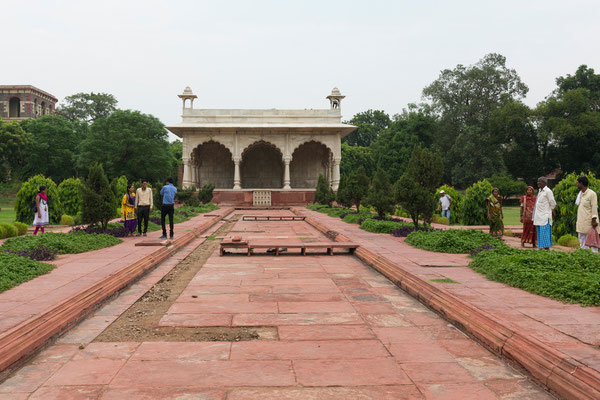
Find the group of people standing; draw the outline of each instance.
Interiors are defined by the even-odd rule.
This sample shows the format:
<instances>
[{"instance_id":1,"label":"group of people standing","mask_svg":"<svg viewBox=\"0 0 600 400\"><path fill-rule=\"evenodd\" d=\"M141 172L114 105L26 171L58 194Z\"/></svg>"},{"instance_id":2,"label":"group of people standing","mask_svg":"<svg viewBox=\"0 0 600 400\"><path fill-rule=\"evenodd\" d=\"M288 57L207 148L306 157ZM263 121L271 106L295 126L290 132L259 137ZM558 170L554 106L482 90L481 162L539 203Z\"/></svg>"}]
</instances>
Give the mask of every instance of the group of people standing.
<instances>
[{"instance_id":1,"label":"group of people standing","mask_svg":"<svg viewBox=\"0 0 600 400\"><path fill-rule=\"evenodd\" d=\"M153 199L153 193L146 180L142 180L141 187L134 192L134 185L128 185L126 192L123 196L121 202L121 217L130 235L134 235L137 226L137 236L146 236L150 214L154 208ZM170 238L173 239L174 235L174 200L178 189L173 184L173 178L168 178L160 192L162 197L161 218L162 235L160 239L167 239L166 222L166 217L169 217ZM49 225L49 220L48 199L46 193L46 186L42 185L35 197L35 211L33 223L35 229L33 234L37 235L38 231L44 232L45 226Z\"/></svg>"},{"instance_id":2,"label":"group of people standing","mask_svg":"<svg viewBox=\"0 0 600 400\"><path fill-rule=\"evenodd\" d=\"M138 231L137 236L146 236L147 232L149 217L154 207L152 189L148 187L148 180L142 180L142 185L133 194L134 186L129 184L121 202L121 216L124 222L124 226L128 230L130 235L134 234L137 226ZM173 239L174 235L174 200L177 190L173 183L173 178L168 178L160 192L162 197L161 218L162 235L160 239L167 239L166 222L166 217L169 217L170 238Z\"/></svg>"},{"instance_id":3,"label":"group of people standing","mask_svg":"<svg viewBox=\"0 0 600 400\"><path fill-rule=\"evenodd\" d=\"M525 194L520 198L520 221L523 225L523 230L521 241L523 247L528 243L535 247L548 250L553 245L552 232L552 219L556 202L552 191L547 185L546 177L540 177L537 182L539 190L536 196L533 186L528 186ZM581 249L590 249L596 253L600 247L600 237L598 230L597 194L589 188L589 181L587 177L581 175L577 181L579 193L575 202L578 208L577 213L576 230ZM502 204L499 189L494 188L491 195L486 199L487 213L489 224L489 234L495 237L502 237L504 230ZM450 220L450 208L453 200L442 190L440 194L439 207L442 211L442 215Z\"/></svg>"}]
</instances>

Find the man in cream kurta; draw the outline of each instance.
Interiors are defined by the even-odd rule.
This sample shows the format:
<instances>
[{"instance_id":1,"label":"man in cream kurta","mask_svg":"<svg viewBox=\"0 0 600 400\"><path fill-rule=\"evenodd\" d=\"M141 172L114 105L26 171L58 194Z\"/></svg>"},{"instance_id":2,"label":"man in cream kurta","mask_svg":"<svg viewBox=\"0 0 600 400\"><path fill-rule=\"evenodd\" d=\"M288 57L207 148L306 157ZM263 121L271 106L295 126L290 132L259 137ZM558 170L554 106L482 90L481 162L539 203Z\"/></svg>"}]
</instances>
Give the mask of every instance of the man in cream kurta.
<instances>
[{"instance_id":1,"label":"man in cream kurta","mask_svg":"<svg viewBox=\"0 0 600 400\"><path fill-rule=\"evenodd\" d=\"M588 188L589 180L584 176L580 176L577 181L577 185L581 192L578 198L578 205L576 229L580 243L580 247L583 249L589 249L589 247L585 245L589 233L592 227L596 228L598 226L597 195L594 191ZM596 253L598 252L598 247L592 247L592 251Z\"/></svg>"},{"instance_id":2,"label":"man in cream kurta","mask_svg":"<svg viewBox=\"0 0 600 400\"><path fill-rule=\"evenodd\" d=\"M548 250L552 245L552 212L556 205L552 190L548 188L546 178L542 177L538 179L538 187L540 188L534 210L533 223L536 228L539 249L544 249Z\"/></svg>"}]
</instances>

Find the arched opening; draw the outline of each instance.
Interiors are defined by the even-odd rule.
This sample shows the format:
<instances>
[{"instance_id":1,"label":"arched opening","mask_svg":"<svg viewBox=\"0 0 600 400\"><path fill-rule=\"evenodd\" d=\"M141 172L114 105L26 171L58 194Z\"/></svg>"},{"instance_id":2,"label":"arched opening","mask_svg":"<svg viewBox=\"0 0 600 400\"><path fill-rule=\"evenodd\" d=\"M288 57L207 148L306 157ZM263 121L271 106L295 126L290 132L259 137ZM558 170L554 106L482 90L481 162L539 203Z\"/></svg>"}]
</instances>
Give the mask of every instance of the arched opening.
<instances>
[{"instance_id":1,"label":"arched opening","mask_svg":"<svg viewBox=\"0 0 600 400\"><path fill-rule=\"evenodd\" d=\"M231 152L223 145L214 141L210 141L202 144L195 148L192 152L190 166L192 169L191 178L194 186L199 187L209 183L214 185L218 189L232 189L234 182L234 165Z\"/></svg>"},{"instance_id":2,"label":"arched opening","mask_svg":"<svg viewBox=\"0 0 600 400\"><path fill-rule=\"evenodd\" d=\"M20 99L16 97L14 97L9 100L9 117L12 118L19 118L20 116Z\"/></svg>"},{"instance_id":3,"label":"arched opening","mask_svg":"<svg viewBox=\"0 0 600 400\"><path fill-rule=\"evenodd\" d=\"M43 100L41 103L41 115L45 115L46 113L46 104Z\"/></svg>"},{"instance_id":4,"label":"arched opening","mask_svg":"<svg viewBox=\"0 0 600 400\"><path fill-rule=\"evenodd\" d=\"M280 189L283 185L283 181L284 165L282 159L282 153L273 145L263 141L259 141L246 148L242 155L241 172L241 182L242 188L263 188Z\"/></svg>"},{"instance_id":5,"label":"arched opening","mask_svg":"<svg viewBox=\"0 0 600 400\"><path fill-rule=\"evenodd\" d=\"M295 189L300 188L312 189L316 188L319 174L322 174L329 180L331 153L329 149L321 143L312 141L300 145L293 153L290 168L290 173L291 187Z\"/></svg>"},{"instance_id":6,"label":"arched opening","mask_svg":"<svg viewBox=\"0 0 600 400\"><path fill-rule=\"evenodd\" d=\"M34 99L34 106L33 111L34 117L37 117L39 115L38 104L38 98Z\"/></svg>"}]
</instances>

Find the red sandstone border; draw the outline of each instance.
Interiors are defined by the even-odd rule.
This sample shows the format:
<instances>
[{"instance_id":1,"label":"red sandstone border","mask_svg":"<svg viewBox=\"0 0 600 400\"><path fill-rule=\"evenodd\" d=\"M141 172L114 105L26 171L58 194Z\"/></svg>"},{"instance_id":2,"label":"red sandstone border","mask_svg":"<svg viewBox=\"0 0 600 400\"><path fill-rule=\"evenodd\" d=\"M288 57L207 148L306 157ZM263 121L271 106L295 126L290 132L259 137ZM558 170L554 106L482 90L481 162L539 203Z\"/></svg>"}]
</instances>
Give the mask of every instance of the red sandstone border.
<instances>
[{"instance_id":1,"label":"red sandstone border","mask_svg":"<svg viewBox=\"0 0 600 400\"><path fill-rule=\"evenodd\" d=\"M498 355L505 357L517 363L548 388L566 399L600 399L600 372L586 366L569 356L543 343L529 335L520 332L507 321L492 315L455 296L441 288L434 286L401 268L386 258L360 246L354 253L358 258L381 273L401 288L438 313L443 317L480 341ZM305 221L318 230L336 241L350 241L348 237L331 231L313 218L307 216ZM300 210L292 209L293 213L300 214Z\"/></svg>"},{"instance_id":2,"label":"red sandstone border","mask_svg":"<svg viewBox=\"0 0 600 400\"><path fill-rule=\"evenodd\" d=\"M162 247L132 264L107 277L85 290L63 301L51 309L33 317L8 330L0 336L0 373L4 372L26 357L43 347L48 340L57 335L63 333L93 310L102 302L124 288L163 261L170 255L193 240L232 212L234 208L224 208L220 215L207 220L192 230L180 236L168 247Z\"/></svg>"}]
</instances>

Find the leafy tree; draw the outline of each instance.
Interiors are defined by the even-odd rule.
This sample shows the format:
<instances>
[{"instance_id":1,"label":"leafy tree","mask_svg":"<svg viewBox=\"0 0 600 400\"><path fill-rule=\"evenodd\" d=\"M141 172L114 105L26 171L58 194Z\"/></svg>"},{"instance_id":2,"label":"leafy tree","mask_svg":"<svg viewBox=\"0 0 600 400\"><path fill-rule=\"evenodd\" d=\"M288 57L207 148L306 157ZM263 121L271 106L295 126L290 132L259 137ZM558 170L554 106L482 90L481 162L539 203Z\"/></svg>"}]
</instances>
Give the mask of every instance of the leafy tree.
<instances>
[{"instance_id":1,"label":"leafy tree","mask_svg":"<svg viewBox=\"0 0 600 400\"><path fill-rule=\"evenodd\" d=\"M387 214L393 211L395 203L393 188L389 180L387 173L382 169L378 168L373 178L372 185L369 190L365 202L369 205L375 208L380 218L385 219L386 215Z\"/></svg>"},{"instance_id":2,"label":"leafy tree","mask_svg":"<svg viewBox=\"0 0 600 400\"><path fill-rule=\"evenodd\" d=\"M462 195L458 192L451 186L447 185L443 185L436 190L435 199L439 202L440 197L440 193L443 189L446 194L451 197L452 201L450 208L451 214L451 218L450 223L454 224L459 222L460 209L462 201Z\"/></svg>"},{"instance_id":3,"label":"leafy tree","mask_svg":"<svg viewBox=\"0 0 600 400\"><path fill-rule=\"evenodd\" d=\"M111 191L112 189L116 201L117 207L120 207L121 200L127 191L128 181L127 177L124 175L113 179L110 183Z\"/></svg>"},{"instance_id":4,"label":"leafy tree","mask_svg":"<svg viewBox=\"0 0 600 400\"><path fill-rule=\"evenodd\" d=\"M555 212L553 215L553 233L558 237L568 234L576 234L575 228L577 217L577 207L575 203L579 190L576 185L578 176L585 176L589 179L589 184L588 188L600 194L600 181L593 173L572 173L567 175L553 188L553 192L556 203Z\"/></svg>"},{"instance_id":5,"label":"leafy tree","mask_svg":"<svg viewBox=\"0 0 600 400\"><path fill-rule=\"evenodd\" d=\"M495 175L488 179L494 188L498 188L503 200L505 200L509 197L525 194L527 188L527 184L523 181L518 181L511 179L506 173L501 175Z\"/></svg>"},{"instance_id":6,"label":"leafy tree","mask_svg":"<svg viewBox=\"0 0 600 400\"><path fill-rule=\"evenodd\" d=\"M359 128L342 139L342 143L347 143L352 146L360 146L367 147L377 139L381 131L387 128L391 122L390 117L384 111L371 109L357 114L349 121L346 122Z\"/></svg>"},{"instance_id":7,"label":"leafy tree","mask_svg":"<svg viewBox=\"0 0 600 400\"><path fill-rule=\"evenodd\" d=\"M82 191L82 222L90 224L95 224L100 223L103 230L106 230L109 221L114 217L116 212L115 207L116 200L113 191L110 186L101 164L94 164L89 169L89 173L88 178L83 182Z\"/></svg>"},{"instance_id":8,"label":"leafy tree","mask_svg":"<svg viewBox=\"0 0 600 400\"><path fill-rule=\"evenodd\" d=\"M491 193L493 188L490 182L485 179L481 181L477 182L467 189L462 201L460 211L460 223L466 225L483 225L488 223L487 214L487 207L486 200Z\"/></svg>"},{"instance_id":9,"label":"leafy tree","mask_svg":"<svg viewBox=\"0 0 600 400\"><path fill-rule=\"evenodd\" d=\"M596 144L600 141L600 112L590 110L590 91L584 88L578 88L562 94L560 98L556 97L551 97L539 105L537 110L542 120L540 128L552 141L556 147L556 156L561 168L566 171L587 170L596 173L600 172L600 153Z\"/></svg>"},{"instance_id":10,"label":"leafy tree","mask_svg":"<svg viewBox=\"0 0 600 400\"><path fill-rule=\"evenodd\" d=\"M75 175L75 161L77 152L77 148L82 138L79 132L70 121L66 120L60 116L50 115L46 115L40 118L29 120L25 120L20 123L23 129L31 134L32 140L31 144L28 149L28 153L23 170L24 176L29 176L37 174L41 174L51 178L56 181L61 181L67 178Z\"/></svg>"},{"instance_id":11,"label":"leafy tree","mask_svg":"<svg viewBox=\"0 0 600 400\"><path fill-rule=\"evenodd\" d=\"M397 181L406 169L409 160L415 146L428 147L432 146L437 127L437 122L434 116L426 114L421 111L414 111L408 112L406 111L401 114L396 115L394 120L388 129L382 131L377 141L371 146L378 168L384 169L389 176L391 181Z\"/></svg>"},{"instance_id":12,"label":"leafy tree","mask_svg":"<svg viewBox=\"0 0 600 400\"><path fill-rule=\"evenodd\" d=\"M418 221L420 215L425 221L430 220L436 207L438 201L435 197L435 189L441 180L443 172L443 162L440 154L417 146L414 149L407 168L401 178L396 182L394 190L397 200L404 210L408 212L416 228L418 228Z\"/></svg>"},{"instance_id":13,"label":"leafy tree","mask_svg":"<svg viewBox=\"0 0 600 400\"><path fill-rule=\"evenodd\" d=\"M446 69L441 72L439 78L423 90L424 97L430 100L434 110L441 114L444 118L460 129L466 126L485 127L491 113L509 100L523 98L528 91L528 87L523 83L515 70L506 67L506 56L494 53L485 56L474 65L468 66L458 65L452 70Z\"/></svg>"},{"instance_id":14,"label":"leafy tree","mask_svg":"<svg viewBox=\"0 0 600 400\"><path fill-rule=\"evenodd\" d=\"M361 166L365 169L367 176L371 177L374 173L376 168L372 148L370 147L352 146L347 143L342 142L341 147L342 161L341 159L340 171L341 175L345 175L348 176L355 171Z\"/></svg>"},{"instance_id":15,"label":"leafy tree","mask_svg":"<svg viewBox=\"0 0 600 400\"><path fill-rule=\"evenodd\" d=\"M347 188L347 184L348 178L346 175L342 175L340 179L339 186L336 195L336 202L346 208L350 208L353 204L352 200L349 195Z\"/></svg>"},{"instance_id":16,"label":"leafy tree","mask_svg":"<svg viewBox=\"0 0 600 400\"><path fill-rule=\"evenodd\" d=\"M53 223L58 223L63 213L62 205L57 186L53 180L42 175L37 175L30 178L22 184L20 189L17 194L15 204L16 220L29 225L33 222L34 216L34 212L30 209L36 195L39 191L39 187L43 185L46 186L46 193L48 200L49 221Z\"/></svg>"},{"instance_id":17,"label":"leafy tree","mask_svg":"<svg viewBox=\"0 0 600 400\"><path fill-rule=\"evenodd\" d=\"M76 216L81 210L81 193L82 183L79 178L68 178L60 183L57 188L63 207L63 212L71 216Z\"/></svg>"},{"instance_id":18,"label":"leafy tree","mask_svg":"<svg viewBox=\"0 0 600 400\"><path fill-rule=\"evenodd\" d=\"M502 157L500 153L500 148L486 140L484 135L482 135L479 129L473 127L467 129L459 135L449 154L448 160L450 160L449 166L451 173L451 177L453 184L464 187L471 183L484 178L504 171L504 167Z\"/></svg>"},{"instance_id":19,"label":"leafy tree","mask_svg":"<svg viewBox=\"0 0 600 400\"><path fill-rule=\"evenodd\" d=\"M554 167L553 163L550 159L551 150L550 143L550 138L538 129L538 119L535 112L519 101L509 101L503 107L492 114L490 121L490 134L501 143L501 153L504 164L508 173L515 177L522 178L527 182L533 182L546 171Z\"/></svg>"},{"instance_id":20,"label":"leafy tree","mask_svg":"<svg viewBox=\"0 0 600 400\"><path fill-rule=\"evenodd\" d=\"M27 150L32 140L31 135L23 130L20 124L15 122L9 123L5 123L0 118L0 181L9 180L11 179L12 172L22 166L27 156Z\"/></svg>"},{"instance_id":21,"label":"leafy tree","mask_svg":"<svg viewBox=\"0 0 600 400\"><path fill-rule=\"evenodd\" d=\"M163 124L155 117L143 114L137 111L128 111L117 110L107 117L98 119L91 125L89 134L81 144L81 151L78 158L78 168L83 169L92 162L102 163L106 169L107 175L111 178L124 175L131 181L140 180L144 178L153 181L160 181L171 172L172 163L166 131Z\"/></svg>"},{"instance_id":22,"label":"leafy tree","mask_svg":"<svg viewBox=\"0 0 600 400\"><path fill-rule=\"evenodd\" d=\"M346 186L347 195L350 201L350 204L354 204L356 208L356 212L359 213L362 200L366 197L369 189L369 180L364 167L361 166L349 176L347 181Z\"/></svg>"},{"instance_id":23,"label":"leafy tree","mask_svg":"<svg viewBox=\"0 0 600 400\"><path fill-rule=\"evenodd\" d=\"M335 200L335 195L329 184L323 174L320 174L319 176L315 193L315 203L331 206L333 201Z\"/></svg>"},{"instance_id":24,"label":"leafy tree","mask_svg":"<svg viewBox=\"0 0 600 400\"><path fill-rule=\"evenodd\" d=\"M600 74L595 74L594 69L593 68L589 68L585 65L581 65L577 70L574 75L567 74L565 77L558 77L556 81L558 88L556 92L559 98L570 91L581 88L585 89L589 91L590 106L590 110L595 111L600 111Z\"/></svg>"},{"instance_id":25,"label":"leafy tree","mask_svg":"<svg viewBox=\"0 0 600 400\"><path fill-rule=\"evenodd\" d=\"M181 140L176 140L169 143L169 149L171 156L171 171L169 175L173 177L177 184L179 172L179 166L182 162L182 144Z\"/></svg>"},{"instance_id":26,"label":"leafy tree","mask_svg":"<svg viewBox=\"0 0 600 400\"><path fill-rule=\"evenodd\" d=\"M104 93L78 93L64 98L66 104L58 109L58 113L64 115L69 121L83 121L91 123L101 118L107 117L115 111L118 102L112 94Z\"/></svg>"}]
</instances>

